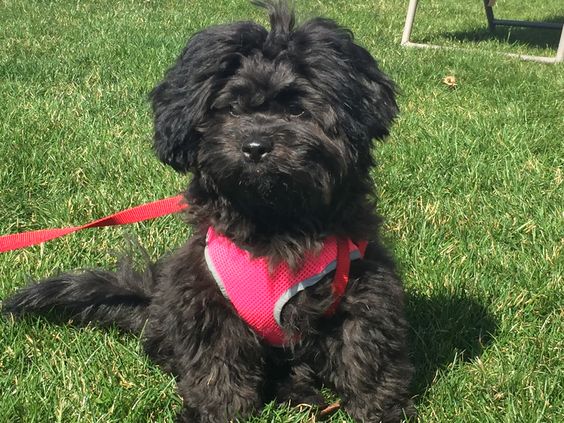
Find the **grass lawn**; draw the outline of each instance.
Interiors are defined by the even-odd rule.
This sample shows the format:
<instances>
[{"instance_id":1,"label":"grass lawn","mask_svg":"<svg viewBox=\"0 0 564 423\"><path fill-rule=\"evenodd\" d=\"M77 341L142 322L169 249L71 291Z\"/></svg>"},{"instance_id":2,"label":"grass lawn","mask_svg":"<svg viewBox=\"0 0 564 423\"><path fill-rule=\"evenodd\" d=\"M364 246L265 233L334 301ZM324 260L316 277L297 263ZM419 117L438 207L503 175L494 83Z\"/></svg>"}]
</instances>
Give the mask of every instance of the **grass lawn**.
<instances>
[{"instance_id":1,"label":"grass lawn","mask_svg":"<svg viewBox=\"0 0 564 423\"><path fill-rule=\"evenodd\" d=\"M389 140L375 151L380 165L373 175L387 236L396 253L408 293L413 357L418 372L412 390L423 422L561 422L564 415L564 117L564 65L545 65L509 59L494 52L499 51L554 55L559 31L500 29L496 36L489 36L481 1L422 0L412 40L466 46L469 50L418 50L399 47L407 3L378 0L356 1L297 0L301 16L327 15L350 27L402 89L399 98L402 113ZM146 201L176 194L185 186L185 179L159 164L151 152L151 119L146 95L177 55L191 33L210 24L253 17L266 22L265 16L244 0L76 1L2 0L0 10L0 234L82 223ZM58 326L37 318L17 323L0 319L0 422L170 422L180 405L171 376L163 373L140 353L138 339L114 331ZM0 299L26 283L26 279L43 277L63 269L113 265L115 253L125 246L124 236L134 235L155 257L182 242L189 231L176 216L119 229L100 229L84 232L29 249L0 255ZM500 0L494 11L500 17L531 20L564 21L561 0L534 2ZM251 422L307 422L308 412L269 407ZM450 88L442 82L445 76L455 76L458 87ZM351 422L341 411L330 420L336 423Z\"/></svg>"}]
</instances>

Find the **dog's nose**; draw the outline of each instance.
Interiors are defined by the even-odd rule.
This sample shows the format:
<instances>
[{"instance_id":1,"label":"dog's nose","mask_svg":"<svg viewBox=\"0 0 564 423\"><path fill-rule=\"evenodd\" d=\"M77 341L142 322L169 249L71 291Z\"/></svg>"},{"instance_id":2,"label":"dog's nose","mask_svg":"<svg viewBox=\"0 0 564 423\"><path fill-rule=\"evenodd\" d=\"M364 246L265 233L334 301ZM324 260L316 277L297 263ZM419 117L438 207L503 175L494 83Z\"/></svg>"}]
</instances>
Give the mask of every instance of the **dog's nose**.
<instances>
[{"instance_id":1,"label":"dog's nose","mask_svg":"<svg viewBox=\"0 0 564 423\"><path fill-rule=\"evenodd\" d=\"M246 159L254 162L258 162L262 159L269 153L272 151L273 147L272 141L267 138L263 139L243 142L242 149L243 153Z\"/></svg>"}]
</instances>

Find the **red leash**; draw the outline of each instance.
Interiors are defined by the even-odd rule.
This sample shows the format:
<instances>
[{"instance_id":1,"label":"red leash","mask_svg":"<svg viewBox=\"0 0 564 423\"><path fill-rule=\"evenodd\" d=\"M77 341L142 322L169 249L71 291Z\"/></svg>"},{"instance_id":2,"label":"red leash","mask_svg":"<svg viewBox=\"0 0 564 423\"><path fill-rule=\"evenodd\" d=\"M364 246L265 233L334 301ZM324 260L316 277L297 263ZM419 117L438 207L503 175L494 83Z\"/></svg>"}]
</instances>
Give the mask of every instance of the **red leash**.
<instances>
[{"instance_id":1,"label":"red leash","mask_svg":"<svg viewBox=\"0 0 564 423\"><path fill-rule=\"evenodd\" d=\"M0 253L23 248L38 244L81 230L88 228L129 224L155 218L185 210L188 206L183 200L183 196L180 195L134 207L94 221L81 226L55 229L47 229L21 233L0 236Z\"/></svg>"}]
</instances>

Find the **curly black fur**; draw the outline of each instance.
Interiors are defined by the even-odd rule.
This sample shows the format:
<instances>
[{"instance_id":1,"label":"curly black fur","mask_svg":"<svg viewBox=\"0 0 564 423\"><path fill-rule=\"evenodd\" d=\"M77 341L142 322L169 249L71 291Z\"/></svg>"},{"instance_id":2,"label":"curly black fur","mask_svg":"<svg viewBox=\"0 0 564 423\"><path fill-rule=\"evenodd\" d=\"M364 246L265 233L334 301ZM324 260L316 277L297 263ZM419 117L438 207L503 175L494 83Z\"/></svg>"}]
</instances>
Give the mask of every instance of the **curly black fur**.
<instances>
[{"instance_id":1,"label":"curly black fur","mask_svg":"<svg viewBox=\"0 0 564 423\"><path fill-rule=\"evenodd\" d=\"M293 11L282 1L253 1L270 12L271 31L251 21L210 27L193 36L173 67L151 94L155 123L154 148L159 159L181 172L191 172L193 176L185 196L190 206L187 218L196 230L185 246L139 275L127 264L118 272L92 271L58 276L23 289L4 302L3 310L14 314L56 312L74 314L79 321L117 324L128 331L143 332L145 351L154 360L176 376L184 405L178 419L183 422L224 422L256 412L269 399L325 406L319 388L323 385L331 388L341 397L343 407L360 422L396 422L414 413L408 390L413 371L407 355L403 287L394 272L392 261L377 241L379 219L374 210L371 178L373 139L384 139L397 112L393 82L380 71L370 53L356 44L350 31L327 19L317 18L296 26ZM283 260L298 268L305 251L316 249L327 235L345 236L355 240L369 239L371 243L363 260L352 262L348 289L336 313L328 318L324 312L332 302L331 276L294 297L282 312L283 329L300 333L302 338L284 349L267 346L238 316L218 289L204 261L205 233L210 225L256 255L268 257L273 264Z\"/></svg>"}]
</instances>

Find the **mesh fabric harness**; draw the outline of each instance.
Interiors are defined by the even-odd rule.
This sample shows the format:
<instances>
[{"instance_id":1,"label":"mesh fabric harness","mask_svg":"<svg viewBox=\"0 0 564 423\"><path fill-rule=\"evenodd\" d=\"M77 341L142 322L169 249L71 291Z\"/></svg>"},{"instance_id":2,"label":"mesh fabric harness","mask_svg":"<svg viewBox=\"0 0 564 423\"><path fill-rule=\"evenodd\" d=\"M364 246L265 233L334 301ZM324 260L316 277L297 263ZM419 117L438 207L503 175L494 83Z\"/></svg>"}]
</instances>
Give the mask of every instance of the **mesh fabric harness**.
<instances>
[{"instance_id":1,"label":"mesh fabric harness","mask_svg":"<svg viewBox=\"0 0 564 423\"><path fill-rule=\"evenodd\" d=\"M268 259L261 257L253 257L250 252L237 246L228 238L218 233L211 226L207 233L205 253L206 264L223 294L231 303L242 319L262 338L268 343L275 346L282 346L291 342L295 338L283 331L281 325L281 315L283 307L294 295L315 284L332 271L336 271L333 283L334 302L326 314L333 314L346 288L350 261L362 258L366 242L360 243L359 247L348 239L339 239L335 237L327 237L320 252L306 253L303 266L293 272L287 262L282 262L273 268L269 267Z\"/></svg>"}]
</instances>

